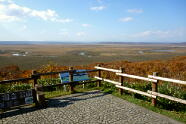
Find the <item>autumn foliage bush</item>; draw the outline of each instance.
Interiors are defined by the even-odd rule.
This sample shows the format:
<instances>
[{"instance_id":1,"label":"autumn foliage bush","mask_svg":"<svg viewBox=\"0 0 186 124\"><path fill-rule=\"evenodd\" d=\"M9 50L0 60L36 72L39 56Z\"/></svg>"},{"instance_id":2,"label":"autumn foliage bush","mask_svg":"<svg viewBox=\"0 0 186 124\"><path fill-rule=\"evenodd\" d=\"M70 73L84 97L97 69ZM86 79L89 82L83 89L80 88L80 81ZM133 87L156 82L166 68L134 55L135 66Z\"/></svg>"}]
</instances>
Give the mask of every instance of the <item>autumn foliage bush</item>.
<instances>
[{"instance_id":1,"label":"autumn foliage bush","mask_svg":"<svg viewBox=\"0 0 186 124\"><path fill-rule=\"evenodd\" d=\"M180 57L176 57L169 60L156 60L150 61L136 62L122 61L118 61L106 63L97 63L86 65L78 66L74 66L74 69L96 69L93 67L99 64L103 67L115 69L119 69L120 67L124 68L124 73L140 76L146 77L150 74L151 76L153 72L158 72L159 76L181 80L186 80L186 56L182 56ZM11 65L13 66L9 66L1 68L0 69L0 80L5 80L14 79L18 78L31 77L32 71L33 70L20 70L20 68L15 65ZM50 63L42 66L35 70L39 73L53 72L67 70L70 68L67 66L61 66L54 63ZM102 77L114 80L118 80L118 77L115 73L103 71L102 73ZM42 76L41 78L43 79L52 78L57 78L60 76L56 75L50 75L46 76ZM130 82L135 82L137 81L133 79L125 78L125 81ZM89 75L93 77L96 73L90 73ZM138 79L137 82L141 83Z\"/></svg>"},{"instance_id":2,"label":"autumn foliage bush","mask_svg":"<svg viewBox=\"0 0 186 124\"><path fill-rule=\"evenodd\" d=\"M125 72L125 73L130 74L147 77L147 75L151 74L151 76L153 72L158 72L160 76L170 78L182 80L186 80L186 56L181 56L183 57L176 57L172 59L168 60L156 60L150 61L136 62L122 61L118 61L106 63L96 63L87 65L78 66L74 66L74 69L94 69L94 65L95 66L98 64L100 64L102 66L107 68L118 69L121 67L124 68ZM5 80L18 78L25 77L30 77L32 73L32 70L20 70L20 68L18 66L14 65L10 66L8 66L1 68L0 69L0 80ZM39 67L39 68L35 70L40 73L52 72L59 71L68 70L69 68L68 66L64 66L58 65L54 63L49 63L49 64ZM103 72L102 76L106 78L114 79L118 79L116 75L114 73L108 72Z\"/></svg>"}]
</instances>

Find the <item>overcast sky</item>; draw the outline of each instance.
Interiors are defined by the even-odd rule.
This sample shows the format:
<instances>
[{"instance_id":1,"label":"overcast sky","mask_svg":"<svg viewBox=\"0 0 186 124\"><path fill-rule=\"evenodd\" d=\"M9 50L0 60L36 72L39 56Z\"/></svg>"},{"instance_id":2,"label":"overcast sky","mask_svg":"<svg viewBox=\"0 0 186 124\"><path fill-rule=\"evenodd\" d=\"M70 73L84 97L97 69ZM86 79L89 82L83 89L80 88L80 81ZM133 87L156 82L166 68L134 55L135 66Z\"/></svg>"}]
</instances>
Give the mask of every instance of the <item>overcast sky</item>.
<instances>
[{"instance_id":1,"label":"overcast sky","mask_svg":"<svg viewBox=\"0 0 186 124\"><path fill-rule=\"evenodd\" d=\"M130 42L186 42L186 0L0 0L0 41L79 41L95 41Z\"/></svg>"}]
</instances>

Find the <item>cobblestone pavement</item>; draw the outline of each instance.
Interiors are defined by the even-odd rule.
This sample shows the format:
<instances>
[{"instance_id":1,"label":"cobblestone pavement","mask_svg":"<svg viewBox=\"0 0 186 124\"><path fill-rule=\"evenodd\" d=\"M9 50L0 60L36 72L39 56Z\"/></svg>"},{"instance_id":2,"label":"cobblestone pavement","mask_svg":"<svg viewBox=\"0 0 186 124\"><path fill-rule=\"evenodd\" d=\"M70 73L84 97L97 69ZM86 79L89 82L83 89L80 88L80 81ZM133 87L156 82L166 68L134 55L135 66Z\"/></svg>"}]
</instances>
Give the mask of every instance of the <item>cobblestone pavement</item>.
<instances>
[{"instance_id":1,"label":"cobblestone pavement","mask_svg":"<svg viewBox=\"0 0 186 124\"><path fill-rule=\"evenodd\" d=\"M144 108L131 103L111 95L103 93L99 91L92 91L90 92L73 94L71 95L50 99L48 102L48 107L43 109L29 108L24 108L14 111L10 111L3 114L1 116L0 124L38 124L175 124L180 123L167 117L153 112Z\"/></svg>"}]
</instances>

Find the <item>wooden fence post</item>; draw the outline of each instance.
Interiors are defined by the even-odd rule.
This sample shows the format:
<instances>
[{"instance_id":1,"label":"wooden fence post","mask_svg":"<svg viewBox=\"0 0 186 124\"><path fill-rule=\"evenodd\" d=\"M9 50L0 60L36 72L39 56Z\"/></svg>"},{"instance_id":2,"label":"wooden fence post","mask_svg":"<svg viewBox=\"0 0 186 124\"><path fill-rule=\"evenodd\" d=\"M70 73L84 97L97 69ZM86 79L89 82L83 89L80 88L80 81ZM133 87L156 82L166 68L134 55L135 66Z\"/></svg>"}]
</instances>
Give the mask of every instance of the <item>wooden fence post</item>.
<instances>
[{"instance_id":1,"label":"wooden fence post","mask_svg":"<svg viewBox=\"0 0 186 124\"><path fill-rule=\"evenodd\" d=\"M69 72L70 70L69 75L69 82L73 82L73 71L72 73L73 67L69 67ZM70 86L71 93L75 92L74 91L74 83L71 83Z\"/></svg>"},{"instance_id":2,"label":"wooden fence post","mask_svg":"<svg viewBox=\"0 0 186 124\"><path fill-rule=\"evenodd\" d=\"M33 86L34 90L33 91L33 99L36 106L39 106L39 103L37 97L37 93L35 85L36 87L37 83L37 80L41 77L37 75L36 76L37 72L34 70L33 69L31 77L33 78L34 82L33 81Z\"/></svg>"},{"instance_id":3,"label":"wooden fence post","mask_svg":"<svg viewBox=\"0 0 186 124\"><path fill-rule=\"evenodd\" d=\"M101 77L101 70L99 69L97 73L98 77L102 78ZM101 81L100 79L97 83L97 87L100 87L101 85ZM100 64L96 65L99 67L100 67Z\"/></svg>"},{"instance_id":4,"label":"wooden fence post","mask_svg":"<svg viewBox=\"0 0 186 124\"><path fill-rule=\"evenodd\" d=\"M121 84L121 86L124 86L123 81L124 81L124 77L122 76L119 77L119 81ZM123 93L123 89L119 89L120 95L124 94ZM124 68L120 67L121 73L124 73Z\"/></svg>"},{"instance_id":5,"label":"wooden fence post","mask_svg":"<svg viewBox=\"0 0 186 124\"><path fill-rule=\"evenodd\" d=\"M34 80L33 88L34 87L35 87L36 83L37 85L37 80L41 77L39 75L35 75L38 73L34 70L32 72L32 76L31 76Z\"/></svg>"},{"instance_id":6,"label":"wooden fence post","mask_svg":"<svg viewBox=\"0 0 186 124\"><path fill-rule=\"evenodd\" d=\"M38 104L37 95L35 87L34 87L32 91L33 99L34 104L35 102L35 106L36 106L40 105Z\"/></svg>"},{"instance_id":7,"label":"wooden fence post","mask_svg":"<svg viewBox=\"0 0 186 124\"><path fill-rule=\"evenodd\" d=\"M44 92L43 91L43 87L41 85L37 84L35 86L36 95L37 101L36 106L46 107L45 96Z\"/></svg>"},{"instance_id":8,"label":"wooden fence post","mask_svg":"<svg viewBox=\"0 0 186 124\"><path fill-rule=\"evenodd\" d=\"M155 82L152 82L152 91L154 92L158 92L157 86L158 88L158 83L159 81ZM155 106L156 106L157 102L157 99L156 98L152 98L152 105ZM153 76L158 76L158 73L157 72L153 72Z\"/></svg>"}]
</instances>

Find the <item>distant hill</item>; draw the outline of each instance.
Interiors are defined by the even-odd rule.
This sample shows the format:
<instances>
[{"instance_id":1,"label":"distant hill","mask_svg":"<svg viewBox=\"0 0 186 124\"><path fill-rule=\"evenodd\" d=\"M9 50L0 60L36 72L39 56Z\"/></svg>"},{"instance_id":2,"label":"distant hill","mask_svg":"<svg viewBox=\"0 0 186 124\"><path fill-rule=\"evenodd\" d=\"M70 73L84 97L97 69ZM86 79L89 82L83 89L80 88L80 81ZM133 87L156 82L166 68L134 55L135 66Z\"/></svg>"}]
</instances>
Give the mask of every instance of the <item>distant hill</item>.
<instances>
[{"instance_id":1,"label":"distant hill","mask_svg":"<svg viewBox=\"0 0 186 124\"><path fill-rule=\"evenodd\" d=\"M146 45L151 44L149 45L158 44L167 44L171 45L169 44L180 45L186 45L186 42L177 43L175 42L98 42L98 44L123 44L136 45L144 45L148 44Z\"/></svg>"},{"instance_id":2,"label":"distant hill","mask_svg":"<svg viewBox=\"0 0 186 124\"><path fill-rule=\"evenodd\" d=\"M80 44L80 42L65 42L51 41L0 41L0 45L30 45L45 44Z\"/></svg>"},{"instance_id":3,"label":"distant hill","mask_svg":"<svg viewBox=\"0 0 186 124\"><path fill-rule=\"evenodd\" d=\"M174 43L172 44L181 45L186 45L186 42L181 42L183 43Z\"/></svg>"},{"instance_id":4,"label":"distant hill","mask_svg":"<svg viewBox=\"0 0 186 124\"><path fill-rule=\"evenodd\" d=\"M111 41L105 42L77 42L79 41L74 42L60 41L0 41L0 45L31 45L44 44L42 45L47 44L128 44L135 45L150 44L169 44L182 45L186 45L186 42L178 43L157 42L109 42Z\"/></svg>"},{"instance_id":5,"label":"distant hill","mask_svg":"<svg viewBox=\"0 0 186 124\"><path fill-rule=\"evenodd\" d=\"M131 44L135 45L146 44L170 44L168 43L154 42L98 42L98 44L130 44L133 45Z\"/></svg>"}]
</instances>

